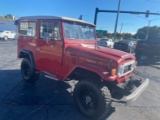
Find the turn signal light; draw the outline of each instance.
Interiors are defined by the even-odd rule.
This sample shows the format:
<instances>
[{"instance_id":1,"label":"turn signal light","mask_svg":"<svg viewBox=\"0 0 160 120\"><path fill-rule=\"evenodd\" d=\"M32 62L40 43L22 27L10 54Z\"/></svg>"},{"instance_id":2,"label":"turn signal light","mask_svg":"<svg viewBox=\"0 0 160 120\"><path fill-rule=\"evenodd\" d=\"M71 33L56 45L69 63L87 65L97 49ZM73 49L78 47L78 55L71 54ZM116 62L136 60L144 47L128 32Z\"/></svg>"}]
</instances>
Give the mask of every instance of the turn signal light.
<instances>
[{"instance_id":1,"label":"turn signal light","mask_svg":"<svg viewBox=\"0 0 160 120\"><path fill-rule=\"evenodd\" d=\"M116 69L112 69L111 72L112 77L114 75L116 75Z\"/></svg>"}]
</instances>

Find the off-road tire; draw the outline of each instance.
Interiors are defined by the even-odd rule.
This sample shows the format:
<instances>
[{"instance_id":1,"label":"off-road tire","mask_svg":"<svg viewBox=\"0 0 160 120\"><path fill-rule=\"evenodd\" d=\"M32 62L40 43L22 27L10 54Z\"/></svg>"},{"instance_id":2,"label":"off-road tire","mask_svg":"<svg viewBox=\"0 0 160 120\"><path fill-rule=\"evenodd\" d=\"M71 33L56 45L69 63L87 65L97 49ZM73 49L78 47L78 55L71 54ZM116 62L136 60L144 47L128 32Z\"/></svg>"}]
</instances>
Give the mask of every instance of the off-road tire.
<instances>
[{"instance_id":1,"label":"off-road tire","mask_svg":"<svg viewBox=\"0 0 160 120\"><path fill-rule=\"evenodd\" d=\"M106 116L110 109L111 103L111 97L110 92L106 86L101 85L101 84L94 81L85 80L82 81L78 82L75 87L73 94L75 104L77 108L82 114L91 119L100 120L104 118ZM84 102L87 101L87 94L94 100L89 103L94 106L90 107ZM86 94L86 98L85 96ZM91 103L92 102L92 104Z\"/></svg>"},{"instance_id":2,"label":"off-road tire","mask_svg":"<svg viewBox=\"0 0 160 120\"><path fill-rule=\"evenodd\" d=\"M40 73L33 68L29 60L29 59L24 58L21 63L21 71L23 79L27 82L31 82L32 83L36 81L37 79L38 81L39 75Z\"/></svg>"}]
</instances>

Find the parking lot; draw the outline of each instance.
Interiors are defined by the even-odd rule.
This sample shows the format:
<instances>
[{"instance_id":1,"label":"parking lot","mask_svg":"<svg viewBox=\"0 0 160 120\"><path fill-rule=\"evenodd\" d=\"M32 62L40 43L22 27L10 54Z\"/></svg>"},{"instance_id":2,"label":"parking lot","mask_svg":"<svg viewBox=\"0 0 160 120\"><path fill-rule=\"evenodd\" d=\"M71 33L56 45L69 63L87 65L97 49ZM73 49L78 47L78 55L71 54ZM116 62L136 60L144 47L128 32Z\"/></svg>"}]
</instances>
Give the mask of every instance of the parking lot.
<instances>
[{"instance_id":1,"label":"parking lot","mask_svg":"<svg viewBox=\"0 0 160 120\"><path fill-rule=\"evenodd\" d=\"M20 67L21 59L17 59L17 43L15 40L5 41L0 40L0 120L88 120L78 112L75 107L74 103L72 99L72 93L74 81L66 82L58 82L44 77L42 73L39 79L35 84L27 83L23 81L20 71ZM106 119L109 120L160 120L160 66L159 57L154 57L156 58L143 59L140 64L135 71L133 75L137 78L149 78L150 82L148 87L140 97L134 102L130 104L126 105L127 104L113 102L112 105L111 111L109 115Z\"/></svg>"}]
</instances>

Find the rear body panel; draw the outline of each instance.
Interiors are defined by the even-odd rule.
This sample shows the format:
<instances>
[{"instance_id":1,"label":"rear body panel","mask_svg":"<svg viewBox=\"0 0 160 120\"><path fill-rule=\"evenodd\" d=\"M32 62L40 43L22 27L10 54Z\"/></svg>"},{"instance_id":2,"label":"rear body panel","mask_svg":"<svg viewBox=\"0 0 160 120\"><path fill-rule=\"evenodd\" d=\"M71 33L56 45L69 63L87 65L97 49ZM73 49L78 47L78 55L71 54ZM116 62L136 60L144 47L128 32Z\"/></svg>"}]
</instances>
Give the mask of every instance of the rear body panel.
<instances>
[{"instance_id":1,"label":"rear body panel","mask_svg":"<svg viewBox=\"0 0 160 120\"><path fill-rule=\"evenodd\" d=\"M116 42L114 45L114 49L116 49L121 50L126 52L130 52L130 50L134 52L135 48L134 42L132 46L129 45L129 43L132 43L128 40L127 42L127 40L123 40L123 41Z\"/></svg>"},{"instance_id":2,"label":"rear body panel","mask_svg":"<svg viewBox=\"0 0 160 120\"><path fill-rule=\"evenodd\" d=\"M144 55L151 55L160 56L160 51L159 53L160 45L160 38L159 41L150 41L142 40L138 41L136 49L136 53L140 53Z\"/></svg>"}]
</instances>

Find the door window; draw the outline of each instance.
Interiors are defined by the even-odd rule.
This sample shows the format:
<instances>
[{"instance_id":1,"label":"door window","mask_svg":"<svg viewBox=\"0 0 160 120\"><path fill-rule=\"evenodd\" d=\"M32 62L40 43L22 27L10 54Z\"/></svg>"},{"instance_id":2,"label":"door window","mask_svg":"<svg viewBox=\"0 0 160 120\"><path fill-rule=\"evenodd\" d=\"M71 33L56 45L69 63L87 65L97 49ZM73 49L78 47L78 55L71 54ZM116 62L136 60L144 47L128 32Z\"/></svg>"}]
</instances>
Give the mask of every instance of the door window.
<instances>
[{"instance_id":1,"label":"door window","mask_svg":"<svg viewBox=\"0 0 160 120\"><path fill-rule=\"evenodd\" d=\"M27 36L34 37L36 33L36 23L34 22L22 22L20 23L19 34L23 36Z\"/></svg>"},{"instance_id":2,"label":"door window","mask_svg":"<svg viewBox=\"0 0 160 120\"><path fill-rule=\"evenodd\" d=\"M42 40L47 33L49 35L49 39L52 40L61 40L60 33L60 27L59 22L41 22L40 31L40 37Z\"/></svg>"}]
</instances>

